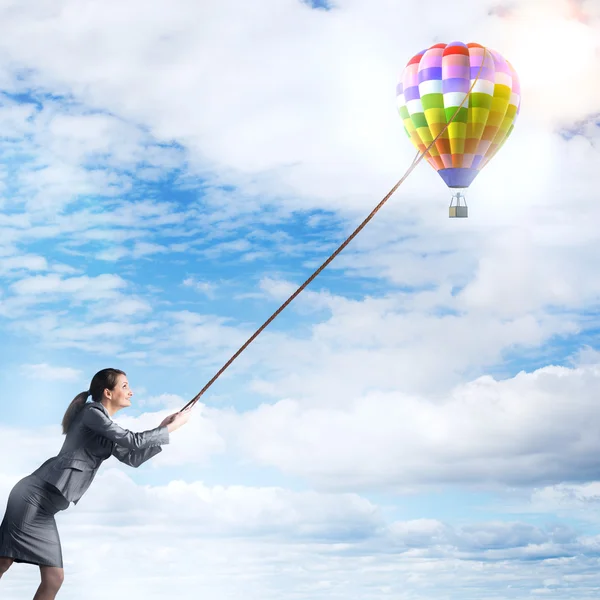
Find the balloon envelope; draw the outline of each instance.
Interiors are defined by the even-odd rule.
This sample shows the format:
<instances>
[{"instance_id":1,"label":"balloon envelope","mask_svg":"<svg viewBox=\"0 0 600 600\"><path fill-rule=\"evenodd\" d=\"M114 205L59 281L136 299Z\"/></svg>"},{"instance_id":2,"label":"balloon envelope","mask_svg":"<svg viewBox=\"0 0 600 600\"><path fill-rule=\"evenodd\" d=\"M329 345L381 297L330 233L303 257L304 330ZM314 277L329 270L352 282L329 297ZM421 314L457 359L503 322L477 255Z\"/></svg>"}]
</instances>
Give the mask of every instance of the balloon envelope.
<instances>
[{"instance_id":1,"label":"balloon envelope","mask_svg":"<svg viewBox=\"0 0 600 600\"><path fill-rule=\"evenodd\" d=\"M398 109L406 131L414 146L422 153L452 118L461 104L479 73L479 78L468 99L449 126L426 155L427 160L450 188L466 188L503 145L512 132L520 107L520 88L517 74L511 64L497 52L475 43L454 42L450 44L437 44L415 55L406 66L397 87Z\"/></svg>"}]
</instances>

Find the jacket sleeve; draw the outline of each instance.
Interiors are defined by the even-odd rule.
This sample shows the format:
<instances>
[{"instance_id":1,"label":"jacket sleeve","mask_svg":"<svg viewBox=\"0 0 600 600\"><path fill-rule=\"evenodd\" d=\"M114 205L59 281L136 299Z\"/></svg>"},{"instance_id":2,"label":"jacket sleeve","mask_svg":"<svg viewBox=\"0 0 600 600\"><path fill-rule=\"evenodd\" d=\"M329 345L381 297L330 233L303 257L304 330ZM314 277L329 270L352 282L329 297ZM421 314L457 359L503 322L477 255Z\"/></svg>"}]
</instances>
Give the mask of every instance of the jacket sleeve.
<instances>
[{"instance_id":1,"label":"jacket sleeve","mask_svg":"<svg viewBox=\"0 0 600 600\"><path fill-rule=\"evenodd\" d=\"M169 433L166 426L161 426L154 429L136 433L121 427L115 423L103 412L98 408L91 406L85 408L82 420L82 424L97 433L105 437L119 446L132 450L141 450L156 446L164 445L169 443Z\"/></svg>"},{"instance_id":2,"label":"jacket sleeve","mask_svg":"<svg viewBox=\"0 0 600 600\"><path fill-rule=\"evenodd\" d=\"M154 446L141 450L131 450L115 444L112 451L112 455L116 457L121 462L129 466L136 468L163 450L160 446Z\"/></svg>"}]
</instances>

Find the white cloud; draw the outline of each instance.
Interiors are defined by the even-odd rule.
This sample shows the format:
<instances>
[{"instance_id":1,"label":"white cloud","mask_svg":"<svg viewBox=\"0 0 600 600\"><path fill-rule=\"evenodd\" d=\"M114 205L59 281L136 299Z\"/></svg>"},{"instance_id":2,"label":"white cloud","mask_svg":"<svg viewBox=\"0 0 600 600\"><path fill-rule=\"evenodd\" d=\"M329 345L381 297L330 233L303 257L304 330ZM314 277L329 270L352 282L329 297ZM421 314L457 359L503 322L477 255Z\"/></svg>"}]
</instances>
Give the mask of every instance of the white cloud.
<instances>
[{"instance_id":1,"label":"white cloud","mask_svg":"<svg viewBox=\"0 0 600 600\"><path fill-rule=\"evenodd\" d=\"M74 295L78 298L86 300L113 297L115 291L125 286L125 281L116 275L100 275L96 277L83 276L79 277L63 278L58 275L53 275L31 277L15 282L11 287L15 293L21 296L36 296L57 294Z\"/></svg>"},{"instance_id":2,"label":"white cloud","mask_svg":"<svg viewBox=\"0 0 600 600\"><path fill-rule=\"evenodd\" d=\"M532 501L534 505L543 505L546 510L560 508L590 508L599 503L600 503L600 482L595 481L579 485L559 484L555 486L542 488L535 491L532 495Z\"/></svg>"},{"instance_id":3,"label":"white cloud","mask_svg":"<svg viewBox=\"0 0 600 600\"><path fill-rule=\"evenodd\" d=\"M539 312L509 318L486 311L467 311L447 288L420 293L388 293L384 297L355 300L322 292L304 291L270 329L264 332L243 358L244 364L261 365L261 370L254 373L254 378L261 391L270 393L274 398L293 397L312 398L314 403L329 402L343 405L367 390L378 389L420 393L445 391L467 378L476 376L500 361L505 353L537 348L555 335L571 335L579 330L579 319L576 314L550 315ZM294 288L280 283L275 286L263 283L263 288L276 295L277 302L263 308L265 319ZM313 317L308 323L299 323L289 313ZM291 320L293 331L284 333L275 329L279 325L288 327ZM319 317L317 310L329 312L329 318Z\"/></svg>"},{"instance_id":4,"label":"white cloud","mask_svg":"<svg viewBox=\"0 0 600 600\"><path fill-rule=\"evenodd\" d=\"M296 538L313 540L326 539L334 535L341 537L374 534L381 523L381 516L376 506L355 494L321 494L314 492L295 492L279 488L254 488L237 485L211 487L199 482L172 481L165 486L142 487L134 484L125 474L106 470L96 492L80 502L82 511L93 512L113 506L115 510L128 516L128 527L135 528L147 525L147 512L160 510L161 506L168 507L168 512L158 513L153 521L154 532L167 531L178 537L185 537L191 526L197 535L214 536L286 536L291 533ZM118 508L124 493L131 501L128 507Z\"/></svg>"},{"instance_id":5,"label":"white cloud","mask_svg":"<svg viewBox=\"0 0 600 600\"><path fill-rule=\"evenodd\" d=\"M150 256L154 254L166 252L168 249L164 246L157 244L150 243L144 242L137 242L134 247L132 255L134 259L141 258L146 256Z\"/></svg>"},{"instance_id":6,"label":"white cloud","mask_svg":"<svg viewBox=\"0 0 600 600\"><path fill-rule=\"evenodd\" d=\"M217 285L211 282L207 281L197 281L192 277L188 277L183 281L183 285L191 288L201 293L211 299L215 298L216 293Z\"/></svg>"},{"instance_id":7,"label":"white cloud","mask_svg":"<svg viewBox=\"0 0 600 600\"><path fill-rule=\"evenodd\" d=\"M152 308L150 304L142 299L129 297L126 297L115 300L109 304L95 306L93 309L94 314L98 316L104 315L114 317L112 318L125 317L141 317L152 312Z\"/></svg>"},{"instance_id":8,"label":"white cloud","mask_svg":"<svg viewBox=\"0 0 600 600\"><path fill-rule=\"evenodd\" d=\"M112 247L112 248L102 251L97 255L98 260L108 261L115 262L129 255L128 249L121 247Z\"/></svg>"},{"instance_id":9,"label":"white cloud","mask_svg":"<svg viewBox=\"0 0 600 600\"><path fill-rule=\"evenodd\" d=\"M60 437L60 426L56 425L33 428L29 426L25 427L13 427L3 424L0 428L0 454L8 459L3 461L0 477L3 487L1 497L6 498L10 487L28 472L31 472L38 467L48 458L57 455L63 442ZM13 452L16 447L22 448L19 453Z\"/></svg>"},{"instance_id":10,"label":"white cloud","mask_svg":"<svg viewBox=\"0 0 600 600\"><path fill-rule=\"evenodd\" d=\"M46 258L42 256L34 255L20 254L22 255L4 257L0 258L0 275L4 275L11 272L18 271L44 271L48 270L48 266Z\"/></svg>"},{"instance_id":11,"label":"white cloud","mask_svg":"<svg viewBox=\"0 0 600 600\"><path fill-rule=\"evenodd\" d=\"M226 359L233 349L240 346L251 333L250 328L246 326L237 326L232 318L221 317L214 315L196 313L189 311L178 311L165 314L165 317L169 324L169 336L162 341L161 347L163 351L170 352L174 346L180 349L180 358L191 357L205 361L209 364L215 364Z\"/></svg>"},{"instance_id":12,"label":"white cloud","mask_svg":"<svg viewBox=\"0 0 600 600\"><path fill-rule=\"evenodd\" d=\"M576 581L581 594L598 583L595 554L599 542L595 536L579 536L568 528L552 527L542 528L518 522L488 522L455 526L435 520L390 521L376 505L354 494L336 495L286 491L275 487L209 486L199 482L173 482L166 486L136 486L123 471L105 468L82 501L57 517L68 576L61 592L67 600L80 596L82 588L91 600L118 592L151 599L171 594L181 598L203 596L212 599L243 596L251 599L285 597L292 590L301 600L343 597L355 600L405 597L415 600L424 600L450 593L471 600L484 596L500 600L515 591L535 598L534 589L568 591ZM7 595L35 581L38 571L16 564L2 583ZM169 579L156 577L164 563L169 563ZM107 579L99 576L108 568L112 575Z\"/></svg>"},{"instance_id":13,"label":"white cloud","mask_svg":"<svg viewBox=\"0 0 600 600\"><path fill-rule=\"evenodd\" d=\"M187 402L176 394L167 394L153 395L149 396L145 394L141 399L139 398L136 399L136 405L152 407L163 407L174 412L182 407Z\"/></svg>"},{"instance_id":14,"label":"white cloud","mask_svg":"<svg viewBox=\"0 0 600 600\"><path fill-rule=\"evenodd\" d=\"M34 379L46 381L77 381L81 379L82 374L80 370L69 367L59 367L43 363L38 364L23 365L21 369L25 376L30 377Z\"/></svg>"},{"instance_id":15,"label":"white cloud","mask_svg":"<svg viewBox=\"0 0 600 600\"><path fill-rule=\"evenodd\" d=\"M344 397L345 402L321 396L318 403L288 399L239 414L212 414L223 435L237 446L241 455L247 460L275 467L285 473L302 477L325 489L387 488L407 491L414 487L444 484L487 486L525 486L543 482L581 481L594 476L598 468L596 392L600 369L595 365L575 368L547 367L530 374L522 373L511 379L499 381L484 377L456 388L451 393L429 398L395 392L374 392Z\"/></svg>"}]
</instances>

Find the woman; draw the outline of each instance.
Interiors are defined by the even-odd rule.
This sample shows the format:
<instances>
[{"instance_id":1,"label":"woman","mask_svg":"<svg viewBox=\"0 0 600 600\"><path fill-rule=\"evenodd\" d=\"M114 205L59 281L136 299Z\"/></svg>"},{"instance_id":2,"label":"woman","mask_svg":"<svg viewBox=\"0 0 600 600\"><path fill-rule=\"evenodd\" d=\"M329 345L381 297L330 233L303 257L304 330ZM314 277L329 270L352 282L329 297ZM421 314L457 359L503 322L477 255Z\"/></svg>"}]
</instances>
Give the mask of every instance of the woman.
<instances>
[{"instance_id":1,"label":"woman","mask_svg":"<svg viewBox=\"0 0 600 600\"><path fill-rule=\"evenodd\" d=\"M54 516L58 512L67 508L70 502L77 503L90 485L101 463L112 455L125 464L136 467L162 451L161 446L169 443L169 434L187 422L190 409L168 416L157 428L138 433L119 427L111 418L120 409L130 406L132 393L125 372L115 369L104 369L94 375L89 390L76 396L66 410L62 423L63 434L67 435L59 454L42 464L36 471L22 479L14 486L9 496L5 515L0 528L0 579L14 561L39 565L41 574L41 583L33 600L54 600L64 578L61 544ZM86 402L90 394L93 402Z\"/></svg>"}]
</instances>

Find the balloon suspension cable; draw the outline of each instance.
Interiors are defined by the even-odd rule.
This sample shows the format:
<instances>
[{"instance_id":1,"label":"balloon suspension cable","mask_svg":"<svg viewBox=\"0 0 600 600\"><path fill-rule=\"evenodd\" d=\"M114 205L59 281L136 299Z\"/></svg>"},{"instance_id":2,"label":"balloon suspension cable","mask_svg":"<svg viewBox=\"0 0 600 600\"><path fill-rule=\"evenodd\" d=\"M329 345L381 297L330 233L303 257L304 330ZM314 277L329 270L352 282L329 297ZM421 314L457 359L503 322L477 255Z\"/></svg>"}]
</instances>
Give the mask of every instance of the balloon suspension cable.
<instances>
[{"instance_id":1,"label":"balloon suspension cable","mask_svg":"<svg viewBox=\"0 0 600 600\"><path fill-rule=\"evenodd\" d=\"M362 230L371 220L408 177L416 167L424 158L437 141L447 130L449 126L455 119L472 92L481 75L488 51L484 46L483 57L477 75L460 105L446 125L423 151L415 156L412 163L401 178L363 221L350 235L309 278L275 311L235 353L192 399L182 408L180 412L192 407L233 362L292 301L328 266Z\"/></svg>"}]
</instances>

